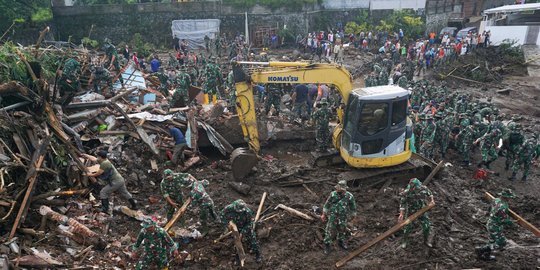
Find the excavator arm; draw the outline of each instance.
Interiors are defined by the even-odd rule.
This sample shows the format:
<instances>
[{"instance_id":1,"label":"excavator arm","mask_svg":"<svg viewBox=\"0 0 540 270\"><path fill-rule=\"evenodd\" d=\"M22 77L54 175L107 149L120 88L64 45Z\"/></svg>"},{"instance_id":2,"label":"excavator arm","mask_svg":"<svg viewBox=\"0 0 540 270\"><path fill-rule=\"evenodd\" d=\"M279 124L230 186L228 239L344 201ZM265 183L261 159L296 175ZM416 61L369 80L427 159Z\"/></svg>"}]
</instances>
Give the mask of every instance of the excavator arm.
<instances>
[{"instance_id":1,"label":"excavator arm","mask_svg":"<svg viewBox=\"0 0 540 270\"><path fill-rule=\"evenodd\" d=\"M330 64L312 64L300 62L237 62L233 69L236 86L237 100L237 108L244 136L252 150L258 153L260 149L258 137L257 122L253 94L252 83L303 84L333 84L342 97L342 102L346 105L352 89L352 78L349 72L344 68L338 65ZM251 69L251 74L246 74L241 65L252 65L256 68ZM343 113L337 113L342 118ZM339 119L341 123L343 119Z\"/></svg>"}]
</instances>

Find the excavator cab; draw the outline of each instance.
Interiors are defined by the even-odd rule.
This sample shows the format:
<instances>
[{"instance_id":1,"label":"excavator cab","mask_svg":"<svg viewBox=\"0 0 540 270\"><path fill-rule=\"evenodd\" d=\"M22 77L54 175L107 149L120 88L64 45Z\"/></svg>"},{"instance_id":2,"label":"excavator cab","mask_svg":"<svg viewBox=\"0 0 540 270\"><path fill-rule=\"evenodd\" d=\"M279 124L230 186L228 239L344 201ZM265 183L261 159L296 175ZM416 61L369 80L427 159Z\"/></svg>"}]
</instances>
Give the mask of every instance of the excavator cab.
<instances>
[{"instance_id":1,"label":"excavator cab","mask_svg":"<svg viewBox=\"0 0 540 270\"><path fill-rule=\"evenodd\" d=\"M355 89L351 93L348 100L347 108L345 112L342 130L338 130L341 134L341 140L336 147L345 161L353 167L370 168L388 167L400 164L407 161L411 157L410 144L410 138L412 134L412 123L407 116L409 91L397 86L378 86L372 87Z\"/></svg>"}]
</instances>

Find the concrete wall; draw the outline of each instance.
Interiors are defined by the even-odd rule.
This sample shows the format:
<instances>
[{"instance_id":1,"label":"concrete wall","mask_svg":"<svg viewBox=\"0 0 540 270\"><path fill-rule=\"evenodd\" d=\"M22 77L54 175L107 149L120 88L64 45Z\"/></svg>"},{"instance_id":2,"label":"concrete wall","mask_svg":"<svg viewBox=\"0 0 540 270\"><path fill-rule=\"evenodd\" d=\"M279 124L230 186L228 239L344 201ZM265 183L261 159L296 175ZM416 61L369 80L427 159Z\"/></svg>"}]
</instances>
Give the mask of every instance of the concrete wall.
<instances>
[{"instance_id":1,"label":"concrete wall","mask_svg":"<svg viewBox=\"0 0 540 270\"><path fill-rule=\"evenodd\" d=\"M369 8L371 0L323 0L322 5L324 8L329 9L342 9L361 8L365 9Z\"/></svg>"},{"instance_id":2,"label":"concrete wall","mask_svg":"<svg viewBox=\"0 0 540 270\"><path fill-rule=\"evenodd\" d=\"M370 9L375 10L400 9L415 9L413 10L424 9L426 6L426 0L372 0Z\"/></svg>"}]
</instances>

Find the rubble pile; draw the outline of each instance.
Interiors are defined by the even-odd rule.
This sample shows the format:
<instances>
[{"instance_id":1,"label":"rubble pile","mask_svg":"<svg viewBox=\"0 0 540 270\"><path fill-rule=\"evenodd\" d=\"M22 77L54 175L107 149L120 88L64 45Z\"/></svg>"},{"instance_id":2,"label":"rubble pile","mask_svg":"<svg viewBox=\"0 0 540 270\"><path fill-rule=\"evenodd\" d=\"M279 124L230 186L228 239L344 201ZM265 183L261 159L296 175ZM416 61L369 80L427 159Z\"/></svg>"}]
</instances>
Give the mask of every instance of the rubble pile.
<instances>
[{"instance_id":1,"label":"rubble pile","mask_svg":"<svg viewBox=\"0 0 540 270\"><path fill-rule=\"evenodd\" d=\"M457 61L453 61L446 63L442 63L436 66L433 71L434 75L440 79L474 83L497 83L502 81L504 75L509 76L523 76L527 75L525 59L521 47L512 43L504 43L498 46L490 46L486 48L476 50L465 55L458 56Z\"/></svg>"}]
</instances>

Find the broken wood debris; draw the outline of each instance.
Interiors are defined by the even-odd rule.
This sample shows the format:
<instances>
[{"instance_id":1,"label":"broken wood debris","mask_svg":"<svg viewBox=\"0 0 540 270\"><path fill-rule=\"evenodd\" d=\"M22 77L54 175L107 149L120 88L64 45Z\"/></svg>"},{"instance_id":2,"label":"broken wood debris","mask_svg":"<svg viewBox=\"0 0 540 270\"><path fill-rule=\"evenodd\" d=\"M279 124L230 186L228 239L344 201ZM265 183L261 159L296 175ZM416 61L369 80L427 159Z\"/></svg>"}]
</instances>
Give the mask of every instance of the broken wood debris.
<instances>
[{"instance_id":1,"label":"broken wood debris","mask_svg":"<svg viewBox=\"0 0 540 270\"><path fill-rule=\"evenodd\" d=\"M177 210L173 216L169 221L164 227L165 231L167 231L168 232L180 217L186 212L187 208L190 204L192 200L191 197L188 197L185 201L183 205Z\"/></svg>"},{"instance_id":2,"label":"broken wood debris","mask_svg":"<svg viewBox=\"0 0 540 270\"><path fill-rule=\"evenodd\" d=\"M307 220L311 221L315 220L312 217L297 210L290 207L286 206L282 204L278 204L275 209L282 209L289 213L293 215Z\"/></svg>"},{"instance_id":3,"label":"broken wood debris","mask_svg":"<svg viewBox=\"0 0 540 270\"><path fill-rule=\"evenodd\" d=\"M235 223L231 221L230 221L228 225L229 230L231 231L234 238L234 243L237 254L239 258L241 268L242 267L244 267L246 255L242 244L241 237L241 236Z\"/></svg>"}]
</instances>

